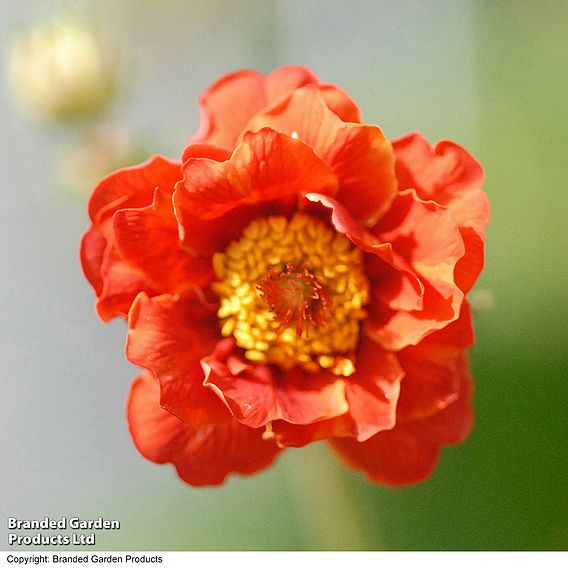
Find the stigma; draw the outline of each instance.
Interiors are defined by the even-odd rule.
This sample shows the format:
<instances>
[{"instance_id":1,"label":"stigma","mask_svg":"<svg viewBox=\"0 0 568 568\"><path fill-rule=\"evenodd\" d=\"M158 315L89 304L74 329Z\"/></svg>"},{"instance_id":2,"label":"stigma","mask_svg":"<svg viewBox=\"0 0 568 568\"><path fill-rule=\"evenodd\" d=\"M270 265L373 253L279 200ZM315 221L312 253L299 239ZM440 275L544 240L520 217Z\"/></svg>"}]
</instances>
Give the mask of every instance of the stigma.
<instances>
[{"instance_id":1,"label":"stigma","mask_svg":"<svg viewBox=\"0 0 568 568\"><path fill-rule=\"evenodd\" d=\"M251 361L274 364L285 370L298 366L310 373L328 369L336 375L349 376L356 371L355 353L358 342L360 323L367 315L364 308L369 298L369 284L364 271L362 251L356 247L342 234L338 233L322 221L302 213L296 213L291 219L281 216L271 216L254 220L244 230L241 238L230 243L224 253L216 253L213 258L214 269L219 281L212 285L220 300L218 314L222 336L234 336L238 346L245 350L245 357Z\"/></svg>"}]
</instances>

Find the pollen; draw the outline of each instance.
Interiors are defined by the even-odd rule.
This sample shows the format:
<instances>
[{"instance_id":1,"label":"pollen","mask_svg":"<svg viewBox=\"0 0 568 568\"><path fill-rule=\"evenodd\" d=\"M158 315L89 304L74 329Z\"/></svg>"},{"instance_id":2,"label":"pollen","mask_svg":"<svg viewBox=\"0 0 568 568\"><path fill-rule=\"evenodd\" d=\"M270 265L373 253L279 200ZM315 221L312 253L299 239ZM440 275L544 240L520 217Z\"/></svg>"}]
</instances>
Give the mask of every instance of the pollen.
<instances>
[{"instance_id":1,"label":"pollen","mask_svg":"<svg viewBox=\"0 0 568 568\"><path fill-rule=\"evenodd\" d=\"M241 238L230 243L224 253L216 253L213 258L213 265L218 281L212 285L220 300L218 314L222 336L234 336L238 346L245 350L245 357L252 362L274 364L285 370L298 366L311 373L327 368L336 375L349 376L356 371L355 351L358 341L360 324L367 314L364 308L369 299L369 284L364 271L362 251L356 247L342 234L336 232L322 221L302 213L297 213L290 220L283 216L270 216L253 221L244 230Z\"/></svg>"}]
</instances>

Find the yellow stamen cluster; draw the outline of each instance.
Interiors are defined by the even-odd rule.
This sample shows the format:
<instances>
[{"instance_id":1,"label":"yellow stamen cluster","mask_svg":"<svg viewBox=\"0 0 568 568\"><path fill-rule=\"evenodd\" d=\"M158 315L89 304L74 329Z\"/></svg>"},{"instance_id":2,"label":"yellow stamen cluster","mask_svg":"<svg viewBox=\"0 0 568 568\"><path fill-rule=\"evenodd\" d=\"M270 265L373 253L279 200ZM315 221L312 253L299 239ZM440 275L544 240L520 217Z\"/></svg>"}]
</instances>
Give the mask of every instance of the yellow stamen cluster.
<instances>
[{"instance_id":1,"label":"yellow stamen cluster","mask_svg":"<svg viewBox=\"0 0 568 568\"><path fill-rule=\"evenodd\" d=\"M297 213L289 220L283 216L272 216L255 220L246 227L241 238L230 243L224 253L216 253L213 258L214 268L219 281L212 286L220 297L219 315L223 337L234 336L238 346L246 350L245 355L250 361L276 364L285 370L297 366L314 372L322 368L329 369L336 375L350 376L355 370L353 354L357 346L360 321L367 317L364 308L369 299L369 285L363 267L363 254L342 234L337 233L321 221L305 214ZM330 315L325 325L317 325L311 321L306 321L301 334L297 333L294 322L283 327L258 288L259 282L269 274L280 275L289 265L302 266L322 285L331 301Z\"/></svg>"}]
</instances>

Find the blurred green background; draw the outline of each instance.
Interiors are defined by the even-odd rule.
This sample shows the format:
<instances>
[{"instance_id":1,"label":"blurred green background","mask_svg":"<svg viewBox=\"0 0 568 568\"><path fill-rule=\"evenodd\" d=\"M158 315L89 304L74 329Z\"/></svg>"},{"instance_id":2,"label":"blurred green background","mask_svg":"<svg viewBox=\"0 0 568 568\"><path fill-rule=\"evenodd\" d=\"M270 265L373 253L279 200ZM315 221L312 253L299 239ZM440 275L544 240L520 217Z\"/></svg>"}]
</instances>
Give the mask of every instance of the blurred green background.
<instances>
[{"instance_id":1,"label":"blurred green background","mask_svg":"<svg viewBox=\"0 0 568 568\"><path fill-rule=\"evenodd\" d=\"M568 365L567 240L568 202L566 162L568 135L568 3L561 1L337 1L295 0L60 2L2 1L0 17L0 48L5 62L13 39L43 20L67 14L105 38L118 79L116 100L101 116L128 142L93 141L93 121L62 125L30 119L16 111L6 80L0 95L0 156L3 175L0 214L1 293L4 301L0 347L4 396L0 402L0 437L4 458L1 466L0 505L3 517L34 518L59 515L116 518L123 524L120 532L99 533L97 548L104 550L315 550L520 550L568 548L567 433ZM103 326L92 313L93 296L80 271L76 253L80 236L87 225L85 206L92 162L104 168L156 150L176 157L198 125L197 95L220 74L246 66L265 71L290 63L310 65L324 81L338 83L359 102L366 122L380 124L390 138L418 129L432 141L447 137L467 147L485 167L493 215L488 229L486 269L471 297L476 309L477 344L470 355L476 383L476 426L467 443L446 450L431 480L417 486L395 491L372 485L336 461L323 444L287 452L271 470L250 478L233 478L220 489L194 489L179 482L170 466L155 466L138 455L130 442L123 416L124 397L136 370L123 359L124 323Z\"/></svg>"}]
</instances>

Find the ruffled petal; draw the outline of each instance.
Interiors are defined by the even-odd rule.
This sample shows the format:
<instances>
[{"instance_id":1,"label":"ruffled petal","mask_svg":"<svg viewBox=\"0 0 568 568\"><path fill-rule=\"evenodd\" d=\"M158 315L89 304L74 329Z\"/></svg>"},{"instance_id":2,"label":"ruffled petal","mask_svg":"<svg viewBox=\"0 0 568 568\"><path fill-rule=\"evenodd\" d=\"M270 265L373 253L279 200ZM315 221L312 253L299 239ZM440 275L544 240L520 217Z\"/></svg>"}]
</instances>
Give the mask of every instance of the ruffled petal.
<instances>
[{"instance_id":1,"label":"ruffled petal","mask_svg":"<svg viewBox=\"0 0 568 568\"><path fill-rule=\"evenodd\" d=\"M442 446L461 442L466 438L471 428L473 413L470 406L471 390L465 356L461 356L459 363L461 389L459 398L442 411L427 419L397 424L393 429L379 433L365 442L358 442L351 438L335 438L331 440L332 446L343 459L352 467L363 471L370 480L390 486L402 486L419 482L430 476L438 460Z\"/></svg>"},{"instance_id":2,"label":"ruffled petal","mask_svg":"<svg viewBox=\"0 0 568 568\"><path fill-rule=\"evenodd\" d=\"M274 422L272 427L274 435L279 444L285 446L303 446L314 441L336 436L349 436L361 441L366 440L381 431L393 428L396 421L396 411L401 379L404 373L394 354L386 352L369 339L363 337L356 359L356 372L345 380L345 396L348 406L347 412L340 416L307 425L292 424L281 421Z\"/></svg>"},{"instance_id":3,"label":"ruffled petal","mask_svg":"<svg viewBox=\"0 0 568 568\"><path fill-rule=\"evenodd\" d=\"M133 363L149 370L157 377L160 387L160 404L167 410L196 427L217 423L227 419L227 414L223 404L211 391L203 386L204 374L200 364L201 358L213 351L218 340L215 311L203 305L196 293L189 294L182 299L170 295L157 296L152 298L142 293L135 300L129 314L129 329L127 338L126 353L129 360Z\"/></svg>"},{"instance_id":4,"label":"ruffled petal","mask_svg":"<svg viewBox=\"0 0 568 568\"><path fill-rule=\"evenodd\" d=\"M394 252L391 243L383 243L371 232L356 221L344 205L332 197L315 194L307 194L306 199L313 203L319 204L331 211L330 221L336 231L344 234L358 247L369 254L365 256L366 273L369 278L374 302L378 301L394 310L403 310L422 309L423 305L424 287L419 278L413 273L412 269L405 260Z\"/></svg>"},{"instance_id":5,"label":"ruffled petal","mask_svg":"<svg viewBox=\"0 0 568 568\"><path fill-rule=\"evenodd\" d=\"M144 207L152 203L154 189L158 187L171 193L173 192L174 184L181 179L181 162L173 161L158 155L156 155L141 164L119 170L105 177L94 190L89 201L88 209L91 220L95 221L101 210L105 208L105 216L111 216L120 208Z\"/></svg>"},{"instance_id":6,"label":"ruffled petal","mask_svg":"<svg viewBox=\"0 0 568 568\"><path fill-rule=\"evenodd\" d=\"M459 228L465 247L465 255L457 262L455 274L456 282L465 295L472 288L480 274L484 264L485 226L489 220L490 210L489 202L485 194L480 191L472 191L471 193L453 201L449 204L449 208Z\"/></svg>"},{"instance_id":7,"label":"ruffled petal","mask_svg":"<svg viewBox=\"0 0 568 568\"><path fill-rule=\"evenodd\" d=\"M274 420L283 420L297 424L306 424L343 414L348 409L343 380L328 372L308 373L295 368L285 372L267 365L252 365L243 360L235 348L233 339L227 339L221 348L211 356L203 359L203 367L206 373L205 385L209 386L225 403L235 418L247 426L255 428L263 426Z\"/></svg>"},{"instance_id":8,"label":"ruffled petal","mask_svg":"<svg viewBox=\"0 0 568 568\"><path fill-rule=\"evenodd\" d=\"M321 85L320 90L321 94L328 108L344 122L361 123L361 112L354 100L343 90L335 85Z\"/></svg>"},{"instance_id":9,"label":"ruffled petal","mask_svg":"<svg viewBox=\"0 0 568 568\"><path fill-rule=\"evenodd\" d=\"M400 193L389 211L372 230L381 242L390 242L395 253L405 260L424 285L423 309L410 311L394 310L378 302L370 306L370 315L366 323L366 329L378 343L387 349L396 350L419 343L428 333L444 327L459 316L464 295L455 282L454 273L456 264L465 252L463 241L450 212L437 204L420 200L412 189Z\"/></svg>"},{"instance_id":10,"label":"ruffled petal","mask_svg":"<svg viewBox=\"0 0 568 568\"><path fill-rule=\"evenodd\" d=\"M428 200L433 200L442 205L448 205L449 202L473 189L481 189L484 177L483 170L480 165L465 149L450 141L440 141L432 148L427 140L419 132L408 134L393 141L393 147L396 157L396 172L401 190L414 188L421 199Z\"/></svg>"},{"instance_id":11,"label":"ruffled petal","mask_svg":"<svg viewBox=\"0 0 568 568\"><path fill-rule=\"evenodd\" d=\"M194 143L186 147L182 156L182 162L184 163L191 158L208 158L219 162L228 160L231 156L231 152L225 149L219 148L210 144Z\"/></svg>"},{"instance_id":12,"label":"ruffled petal","mask_svg":"<svg viewBox=\"0 0 568 568\"><path fill-rule=\"evenodd\" d=\"M103 260L104 252L107 246L107 242L99 227L92 226L83 236L80 247L80 257L83 271L87 279L94 289L97 296L100 296L103 286L103 280L101 274L101 268Z\"/></svg>"},{"instance_id":13,"label":"ruffled petal","mask_svg":"<svg viewBox=\"0 0 568 568\"><path fill-rule=\"evenodd\" d=\"M358 441L363 441L383 430L389 430L395 425L397 404L400 388L400 383L404 375L403 371L395 355L381 349L370 339L363 337L357 355L356 366L357 372L346 380L346 393L349 409L346 419L350 426L347 435L355 437Z\"/></svg>"},{"instance_id":14,"label":"ruffled petal","mask_svg":"<svg viewBox=\"0 0 568 568\"><path fill-rule=\"evenodd\" d=\"M117 316L127 317L129 311L133 301L139 293L143 292L152 296L158 293L138 270L120 256L113 241L108 241L102 261L100 272L103 284L102 288L95 306L96 312L103 321L107 322ZM112 219L108 219L105 223L112 224Z\"/></svg>"},{"instance_id":15,"label":"ruffled petal","mask_svg":"<svg viewBox=\"0 0 568 568\"><path fill-rule=\"evenodd\" d=\"M89 213L93 224L83 238L81 246L81 261L84 273L94 288L98 298L96 309L102 320L107 321L118 315L126 317L132 301L141 290L151 294L155 293L152 283L148 282L140 270L123 259L116 249L112 221L113 215L121 208L145 207L152 203L154 191L158 186L170 194L173 190L174 183L181 178L180 163L171 161L160 156L155 156L142 164L120 170L104 178L96 187L89 201Z\"/></svg>"},{"instance_id":16,"label":"ruffled petal","mask_svg":"<svg viewBox=\"0 0 568 568\"><path fill-rule=\"evenodd\" d=\"M248 474L260 471L268 467L278 455L279 451L275 443L262 437L263 431L248 428L231 419L221 425L196 429L159 406L159 385L150 373L145 372L132 383L127 410L130 430L134 443L143 456L156 463L173 463L180 477L189 484L199 486L220 484L231 473Z\"/></svg>"},{"instance_id":17,"label":"ruffled petal","mask_svg":"<svg viewBox=\"0 0 568 568\"><path fill-rule=\"evenodd\" d=\"M483 250L485 238L485 228L489 218L490 208L487 198L481 189L484 181L483 170L480 165L465 149L450 141L440 141L432 148L426 139L419 133L412 133L392 142L396 157L396 170L401 190L413 187L421 199L434 201L449 208L464 240L466 249L465 254L456 267L456 281L465 294L469 291L477 279L483 266L484 258Z\"/></svg>"},{"instance_id":18,"label":"ruffled petal","mask_svg":"<svg viewBox=\"0 0 568 568\"><path fill-rule=\"evenodd\" d=\"M246 130L256 131L262 128L269 127L299 138L307 143L333 170L339 181L339 191L336 199L345 205L358 221L371 225L387 210L395 197L398 188L394 169L395 165L394 156L391 145L378 127L344 122L329 110L318 88L309 86L294 91L290 96L255 115L247 125Z\"/></svg>"},{"instance_id":19,"label":"ruffled petal","mask_svg":"<svg viewBox=\"0 0 568 568\"><path fill-rule=\"evenodd\" d=\"M219 162L209 159L189 159L183 166L184 179L176 187L176 206L181 209L190 208L195 214L206 220L218 218L240 205L251 205L276 200L291 201L291 204L297 204L299 197L311 192L327 194L336 192L336 180L330 169L316 156L311 148L302 142L265 127L261 132L247 134L227 162Z\"/></svg>"},{"instance_id":20,"label":"ruffled petal","mask_svg":"<svg viewBox=\"0 0 568 568\"><path fill-rule=\"evenodd\" d=\"M416 346L411 346L399 352L398 357L405 373L397 409L398 421L421 420L440 412L459 397L461 373L460 367L464 349L473 345L474 341L471 314L468 304L464 302L459 318L442 330L432 333Z\"/></svg>"},{"instance_id":21,"label":"ruffled petal","mask_svg":"<svg viewBox=\"0 0 568 568\"><path fill-rule=\"evenodd\" d=\"M306 84L317 83L317 77L307 68L296 66L281 67L267 76L252 70L243 70L225 75L204 92L200 100L201 116L201 127L194 137L195 141L211 144L227 150L232 150L250 118L258 111L294 89Z\"/></svg>"},{"instance_id":22,"label":"ruffled petal","mask_svg":"<svg viewBox=\"0 0 568 568\"><path fill-rule=\"evenodd\" d=\"M135 209L121 209L114 216L114 231L116 246L121 257L144 275L148 282L156 289L163 293L181 293L194 286L206 286L213 280L214 276L210 260L194 258L181 248L177 221L174 214L171 193L156 188L153 202L149 207Z\"/></svg>"}]
</instances>

